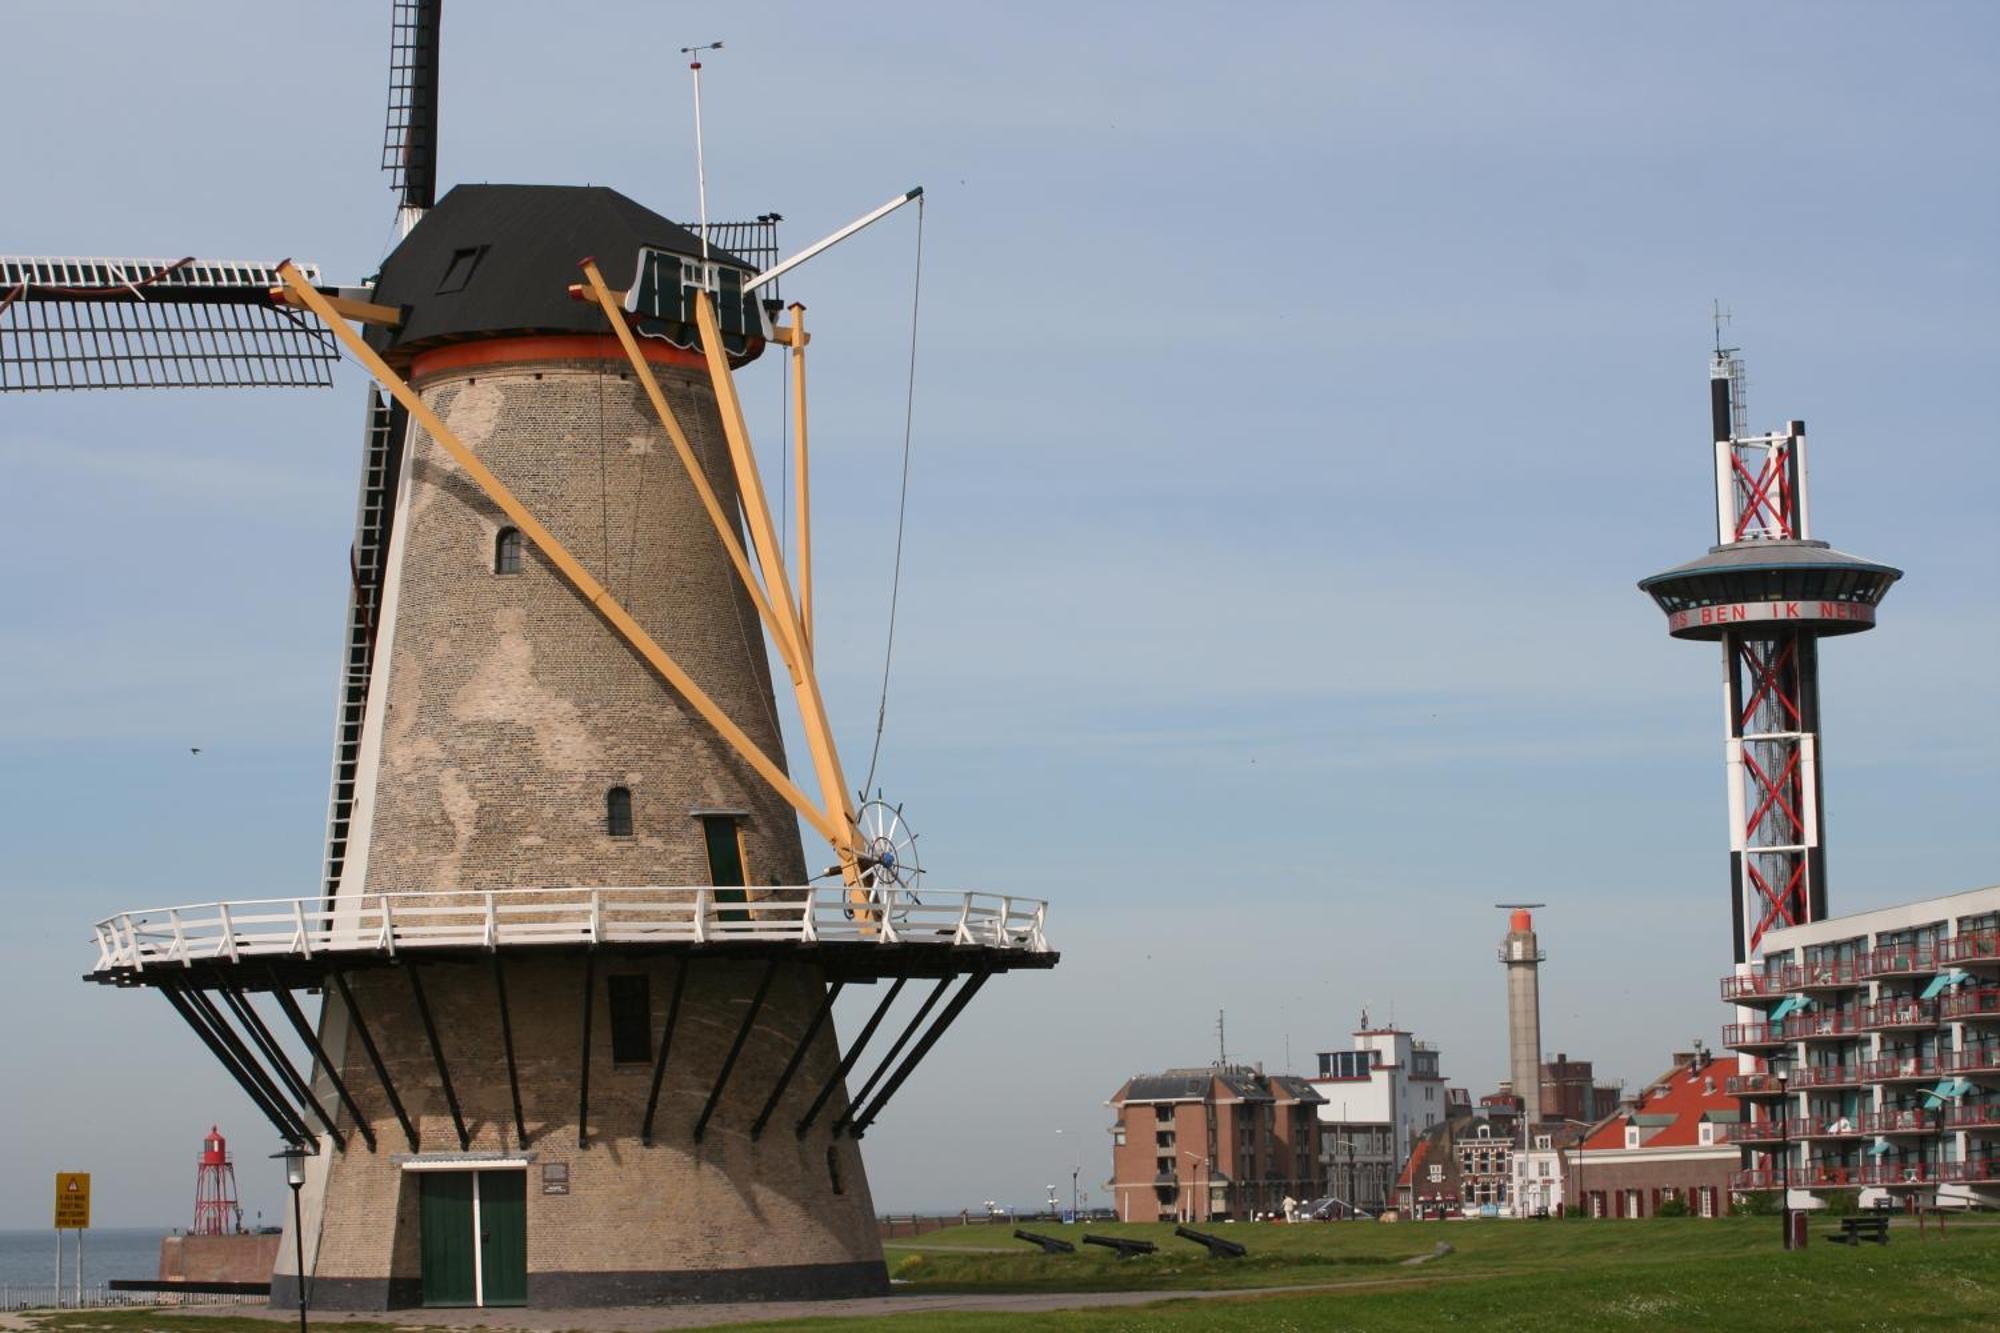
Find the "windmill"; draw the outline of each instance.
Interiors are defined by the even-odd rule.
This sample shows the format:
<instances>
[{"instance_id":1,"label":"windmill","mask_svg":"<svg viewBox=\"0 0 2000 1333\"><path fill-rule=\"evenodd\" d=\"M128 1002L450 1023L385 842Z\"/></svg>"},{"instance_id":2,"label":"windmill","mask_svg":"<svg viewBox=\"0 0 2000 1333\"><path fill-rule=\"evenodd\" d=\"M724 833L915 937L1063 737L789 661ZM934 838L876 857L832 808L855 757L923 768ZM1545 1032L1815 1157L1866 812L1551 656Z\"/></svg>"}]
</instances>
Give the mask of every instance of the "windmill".
<instances>
[{"instance_id":1,"label":"windmill","mask_svg":"<svg viewBox=\"0 0 2000 1333\"><path fill-rule=\"evenodd\" d=\"M816 676L808 492L804 306L776 300L777 277L919 195L912 190L781 263L773 217L689 230L607 188L466 184L437 196L439 0L395 3L386 148L404 236L369 282L340 286L291 261L0 258L0 390L327 385L341 357L370 376L323 878L305 894L121 912L96 922L95 982L160 992L289 1144L312 1154L300 1237L281 1246L274 1301L311 1296L322 1308L585 1303L839 1295L887 1290L858 1140L992 974L1054 965L1039 902L1004 894L923 892L902 810L850 792ZM772 348L786 357L798 501L787 562L744 418L736 375ZM774 705L790 689L818 795L791 777ZM837 883L807 881L800 822L830 845ZM842 1043L832 1008L845 988L870 988L865 1023Z\"/></svg>"}]
</instances>

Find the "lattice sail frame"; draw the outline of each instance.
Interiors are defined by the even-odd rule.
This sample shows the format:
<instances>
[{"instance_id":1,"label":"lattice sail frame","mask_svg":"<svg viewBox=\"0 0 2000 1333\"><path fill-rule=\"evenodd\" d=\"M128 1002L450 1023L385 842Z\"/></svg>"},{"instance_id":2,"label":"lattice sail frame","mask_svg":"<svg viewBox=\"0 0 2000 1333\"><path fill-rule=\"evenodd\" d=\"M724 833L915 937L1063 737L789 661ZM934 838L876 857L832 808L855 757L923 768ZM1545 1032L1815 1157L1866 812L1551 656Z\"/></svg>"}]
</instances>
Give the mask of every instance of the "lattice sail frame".
<instances>
[{"instance_id":1,"label":"lattice sail frame","mask_svg":"<svg viewBox=\"0 0 2000 1333\"><path fill-rule=\"evenodd\" d=\"M279 283L278 266L268 262L198 259L0 256L0 392L118 388L236 387L330 387L340 348L325 329L272 302L269 291ZM311 283L322 281L317 266L300 266Z\"/></svg>"}]
</instances>

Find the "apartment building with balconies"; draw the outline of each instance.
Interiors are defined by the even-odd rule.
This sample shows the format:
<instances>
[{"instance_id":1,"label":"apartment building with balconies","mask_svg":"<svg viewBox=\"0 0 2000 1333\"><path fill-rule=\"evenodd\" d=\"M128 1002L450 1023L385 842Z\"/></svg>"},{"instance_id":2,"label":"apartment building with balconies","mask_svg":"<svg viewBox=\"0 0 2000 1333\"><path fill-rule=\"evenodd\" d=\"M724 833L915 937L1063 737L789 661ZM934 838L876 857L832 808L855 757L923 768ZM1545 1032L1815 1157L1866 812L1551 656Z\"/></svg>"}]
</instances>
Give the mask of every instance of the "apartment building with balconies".
<instances>
[{"instance_id":1,"label":"apartment building with balconies","mask_svg":"<svg viewBox=\"0 0 2000 1333\"><path fill-rule=\"evenodd\" d=\"M1961 1204L2000 1202L2000 886L1769 931L1759 958L1721 980L1722 1000L1737 1006L1737 1021L1724 1027L1724 1044L1739 1053L1739 1069L1725 1087L1744 1102L1745 1116L1722 1130L1743 1156L1731 1183L1735 1191L1859 1189Z\"/></svg>"}]
</instances>

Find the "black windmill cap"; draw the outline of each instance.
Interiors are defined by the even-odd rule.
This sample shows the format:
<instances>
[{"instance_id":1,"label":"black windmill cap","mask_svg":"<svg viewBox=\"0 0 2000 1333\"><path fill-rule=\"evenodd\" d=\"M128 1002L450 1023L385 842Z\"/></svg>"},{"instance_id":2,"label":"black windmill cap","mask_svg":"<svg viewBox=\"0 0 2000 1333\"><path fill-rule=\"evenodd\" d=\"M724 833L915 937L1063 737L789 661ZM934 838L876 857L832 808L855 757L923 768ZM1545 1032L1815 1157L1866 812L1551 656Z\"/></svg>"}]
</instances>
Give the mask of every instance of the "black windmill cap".
<instances>
[{"instance_id":1,"label":"black windmill cap","mask_svg":"<svg viewBox=\"0 0 2000 1333\"><path fill-rule=\"evenodd\" d=\"M377 350L399 360L431 346L487 337L528 334L606 333L603 314L594 304L571 299L567 288L579 280L578 263L593 256L613 290L632 285L639 249L648 246L697 258L703 250L698 235L607 187L470 184L453 187L383 262L372 300L405 309L405 321L395 330L371 328L367 336ZM709 260L753 272L756 266L728 252L710 246Z\"/></svg>"}]
</instances>

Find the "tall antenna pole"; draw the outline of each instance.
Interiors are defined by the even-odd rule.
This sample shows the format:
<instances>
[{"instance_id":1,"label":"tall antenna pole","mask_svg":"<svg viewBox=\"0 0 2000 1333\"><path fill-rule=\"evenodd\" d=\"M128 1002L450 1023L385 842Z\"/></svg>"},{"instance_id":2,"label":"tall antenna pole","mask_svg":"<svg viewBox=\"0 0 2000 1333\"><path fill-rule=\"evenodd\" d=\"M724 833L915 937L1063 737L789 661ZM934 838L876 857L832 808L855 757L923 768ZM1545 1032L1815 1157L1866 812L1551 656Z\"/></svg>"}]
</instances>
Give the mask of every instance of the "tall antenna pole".
<instances>
[{"instance_id":1,"label":"tall antenna pole","mask_svg":"<svg viewBox=\"0 0 2000 1333\"><path fill-rule=\"evenodd\" d=\"M1218 1044L1219 1065L1227 1065L1225 1025L1225 1011L1219 1008L1216 1028Z\"/></svg>"},{"instance_id":2,"label":"tall antenna pole","mask_svg":"<svg viewBox=\"0 0 2000 1333\"><path fill-rule=\"evenodd\" d=\"M681 48L681 53L691 55L690 68L692 73L697 164L698 205L700 221L702 256L705 265L710 253L705 186L705 167L703 147L700 52L723 49L723 42L717 41L704 45Z\"/></svg>"}]
</instances>

